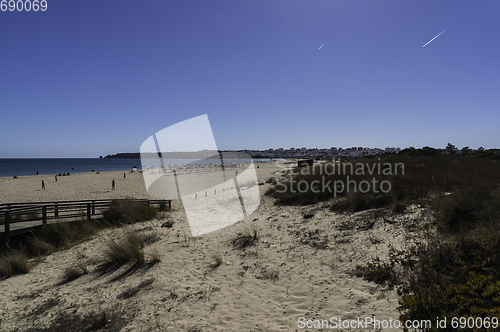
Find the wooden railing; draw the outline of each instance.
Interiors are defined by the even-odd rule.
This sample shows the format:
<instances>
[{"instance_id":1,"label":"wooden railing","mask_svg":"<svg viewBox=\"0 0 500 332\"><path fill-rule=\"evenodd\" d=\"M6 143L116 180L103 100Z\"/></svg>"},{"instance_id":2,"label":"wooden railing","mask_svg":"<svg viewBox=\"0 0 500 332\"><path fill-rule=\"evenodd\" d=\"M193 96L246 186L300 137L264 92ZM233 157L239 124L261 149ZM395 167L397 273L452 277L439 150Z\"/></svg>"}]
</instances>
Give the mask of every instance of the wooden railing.
<instances>
[{"instance_id":1,"label":"wooden railing","mask_svg":"<svg viewBox=\"0 0 500 332\"><path fill-rule=\"evenodd\" d=\"M89 220L96 216L102 216L103 211L109 208L114 199L100 199L98 200L62 201L44 202L18 203L12 203L0 204L0 236L7 242L11 235L26 232L31 228L42 224L46 224L52 220L62 221L65 219L85 219ZM169 210L171 207L171 200L126 199L130 201L143 202L149 205L168 205Z\"/></svg>"}]
</instances>

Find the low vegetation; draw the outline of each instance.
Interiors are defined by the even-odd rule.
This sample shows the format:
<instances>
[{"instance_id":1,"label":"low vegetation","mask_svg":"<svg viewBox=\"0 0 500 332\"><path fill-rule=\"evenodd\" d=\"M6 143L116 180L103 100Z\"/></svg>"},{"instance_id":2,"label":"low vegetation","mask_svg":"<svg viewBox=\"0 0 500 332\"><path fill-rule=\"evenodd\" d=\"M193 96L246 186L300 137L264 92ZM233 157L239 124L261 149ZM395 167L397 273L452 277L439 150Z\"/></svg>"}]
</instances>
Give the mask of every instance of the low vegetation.
<instances>
[{"instance_id":1,"label":"low vegetation","mask_svg":"<svg viewBox=\"0 0 500 332\"><path fill-rule=\"evenodd\" d=\"M84 275L89 273L89 271L87 265L81 260L74 265L66 268L63 274L62 278L62 282L64 283L72 281Z\"/></svg>"},{"instance_id":2,"label":"low vegetation","mask_svg":"<svg viewBox=\"0 0 500 332\"><path fill-rule=\"evenodd\" d=\"M146 265L153 265L159 263L161 260L161 256L155 247L151 252L146 256L143 249L147 243L145 240L148 236L139 232L128 233L121 241L116 242L114 241L110 243L104 253L104 257L100 268L103 272L111 269L115 269L129 263L133 263L133 268L143 267Z\"/></svg>"},{"instance_id":3,"label":"low vegetation","mask_svg":"<svg viewBox=\"0 0 500 332\"><path fill-rule=\"evenodd\" d=\"M118 267L123 265L129 262L134 262L138 266L144 266L146 263L146 261L143 250L144 244L143 238L141 234L134 233L130 233L122 240L118 242L114 242L110 243L107 249L104 254L103 266L107 268L112 267Z\"/></svg>"},{"instance_id":4,"label":"low vegetation","mask_svg":"<svg viewBox=\"0 0 500 332\"><path fill-rule=\"evenodd\" d=\"M135 201L131 200L114 200L111 205L110 208L103 213L103 219L112 225L118 225L129 224L153 219L157 216L158 210L144 202Z\"/></svg>"},{"instance_id":5,"label":"low vegetation","mask_svg":"<svg viewBox=\"0 0 500 332\"><path fill-rule=\"evenodd\" d=\"M0 275L9 277L16 274L24 274L30 272L30 267L28 261L28 257L24 250L14 250L6 254L2 254L0 257Z\"/></svg>"},{"instance_id":6,"label":"low vegetation","mask_svg":"<svg viewBox=\"0 0 500 332\"><path fill-rule=\"evenodd\" d=\"M353 212L371 209L389 208L398 213L404 212L408 204L417 204L434 209L436 216L434 223L438 231L434 238L428 239L428 243L404 252L393 253L389 262L383 262L377 259L363 266L357 266L357 275L371 281L392 287L397 286L401 295L401 320L428 319L462 317L497 317L500 313L500 163L500 151L479 151L474 154L467 153L468 149L462 149L462 153L457 153L456 149L450 144L445 155L432 148L416 149L407 149L396 155L347 160L334 166L343 170L343 164L353 164L354 172L332 174L334 165L296 168L287 178L283 178L268 190L267 194L275 198L278 205L306 205L322 201L332 201L332 210L342 212ZM356 185L363 181L371 182L374 178L378 182L389 181L392 189L388 192L360 191ZM365 171L374 167L376 171L371 174L355 173L357 163L365 164ZM393 166L391 174L380 174L377 169L380 164L383 171L385 162ZM322 243L317 241L311 234L303 240L315 246ZM394 169L395 164L404 164L404 173L395 174ZM337 184L353 182L342 191L333 185L337 180ZM323 183L330 181L332 191L324 190ZM297 186L302 180L302 188Z\"/></svg>"},{"instance_id":7,"label":"low vegetation","mask_svg":"<svg viewBox=\"0 0 500 332\"><path fill-rule=\"evenodd\" d=\"M291 175L281 179L276 185L270 187L266 194L277 199L277 204L288 205L306 205L337 198L331 209L341 212L346 211L360 211L375 208L389 207L398 212L404 211L404 207L410 203L422 203L429 200L432 196L462 190L475 190L480 185L484 186L483 190L491 193L497 190L498 180L500 173L498 161L490 159L483 159L461 156L438 155L438 156L385 155L380 157L370 157L348 160L333 165L331 160L326 160L324 164L319 164L313 167L304 167L296 168ZM383 181L387 181L382 189L380 185ZM372 184L374 180L378 186ZM388 186L390 182L390 191Z\"/></svg>"},{"instance_id":8,"label":"low vegetation","mask_svg":"<svg viewBox=\"0 0 500 332\"><path fill-rule=\"evenodd\" d=\"M232 244L238 249L244 249L247 247L254 245L259 239L259 234L258 229L254 226L248 228L243 232L239 232L236 237L232 240Z\"/></svg>"},{"instance_id":9,"label":"low vegetation","mask_svg":"<svg viewBox=\"0 0 500 332\"><path fill-rule=\"evenodd\" d=\"M63 222L46 225L28 237L27 242L27 247L29 250L31 256L35 256L46 255L58 250L69 247L70 245L89 239L105 226L101 221L84 220L77 222Z\"/></svg>"},{"instance_id":10,"label":"low vegetation","mask_svg":"<svg viewBox=\"0 0 500 332\"><path fill-rule=\"evenodd\" d=\"M213 260L212 266L214 269L218 267L223 264L223 260L221 256L222 255L217 254L213 254L212 256L212 260Z\"/></svg>"},{"instance_id":11,"label":"low vegetation","mask_svg":"<svg viewBox=\"0 0 500 332\"><path fill-rule=\"evenodd\" d=\"M371 190L365 193L358 191L353 185L343 192L322 191L322 181L339 181L348 182L347 174L328 175L320 172L319 166L308 169L304 167L295 169L287 179L281 178L279 182L270 188L267 194L275 198L278 205L306 205L322 201L332 201L332 210L342 212L353 212L371 209L391 209L395 212L404 212L408 204L418 204L433 209L436 216L434 223L438 233L426 243L407 251L395 253L389 262L383 262L377 259L363 266L357 266L357 275L371 281L391 287L397 287L401 295L401 320L448 318L448 322L453 317L497 317L500 313L500 165L497 160L498 153L488 156L467 155L450 153L446 155L434 154L428 149L418 152L411 150L402 154L345 161L353 164L364 163L370 168L387 163L404 163L404 173L383 175L349 174L349 180L358 183L375 179L380 182L385 180L391 182L391 191L384 193ZM322 249L329 241L315 237L315 233L302 234L302 242ZM248 234L240 234L232 243L242 248L253 242ZM303 181L302 190L297 190L298 181ZM313 215L304 214L305 223Z\"/></svg>"},{"instance_id":12,"label":"low vegetation","mask_svg":"<svg viewBox=\"0 0 500 332\"><path fill-rule=\"evenodd\" d=\"M148 264L153 265L161 262L162 255L159 252L156 248L153 248L151 252L148 255Z\"/></svg>"}]
</instances>

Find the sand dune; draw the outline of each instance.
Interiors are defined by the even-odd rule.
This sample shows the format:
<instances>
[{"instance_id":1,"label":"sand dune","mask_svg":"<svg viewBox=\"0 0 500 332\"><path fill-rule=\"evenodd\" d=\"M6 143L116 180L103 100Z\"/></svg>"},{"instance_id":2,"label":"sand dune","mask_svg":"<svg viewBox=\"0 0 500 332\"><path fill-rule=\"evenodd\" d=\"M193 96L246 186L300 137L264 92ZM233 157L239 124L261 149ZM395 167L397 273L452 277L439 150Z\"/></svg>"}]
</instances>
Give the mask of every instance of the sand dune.
<instances>
[{"instance_id":1,"label":"sand dune","mask_svg":"<svg viewBox=\"0 0 500 332\"><path fill-rule=\"evenodd\" d=\"M398 319L398 298L394 289L368 282L354 275L355 265L367 263L376 257L387 259L390 245L396 249L406 248L423 236L411 230L430 221L430 215L427 210L411 205L405 214L367 211L351 214L339 214L330 211L328 202L304 207L284 207L274 205L273 200L263 194L270 184L260 185L261 201L257 210L241 221L218 231L195 238L191 238L186 216L179 201L175 201L170 216L175 221L174 228L161 227L165 220L160 219L102 232L93 239L41 259L29 274L16 276L0 281L0 331L26 331L32 328L42 329L55 324L58 319L67 320L108 312L106 330L139 331L300 331L299 318L314 320L331 318L352 319L374 316L379 320ZM115 271L102 274L96 271L107 244L124 236L129 232L139 231L148 234L155 232L160 236L160 240L145 247L146 254L156 249L162 256L161 263L127 272L129 265ZM89 267L90 273L68 283L60 284L64 269L77 262L77 256ZM250 227L256 227L261 238L253 245L241 250L233 245L233 240ZM127 180L117 181L117 192L128 183L139 180L140 174L127 175ZM269 177L276 169L261 167L258 175L261 180ZM101 190L105 191L111 174L101 174L104 183ZM214 254L220 256L224 262L219 266L215 266ZM146 195L144 187L138 186L133 193ZM94 174L85 174L81 177L99 177ZM308 329L322 331L330 329Z\"/></svg>"}]
</instances>

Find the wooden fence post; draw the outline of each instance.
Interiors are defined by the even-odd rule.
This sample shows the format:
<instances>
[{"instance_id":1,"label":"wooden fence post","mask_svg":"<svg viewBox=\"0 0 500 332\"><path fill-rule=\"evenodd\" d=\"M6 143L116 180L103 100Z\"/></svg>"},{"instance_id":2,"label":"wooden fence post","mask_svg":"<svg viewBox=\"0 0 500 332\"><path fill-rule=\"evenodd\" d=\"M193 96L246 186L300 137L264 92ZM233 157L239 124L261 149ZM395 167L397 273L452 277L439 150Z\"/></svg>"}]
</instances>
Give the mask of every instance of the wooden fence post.
<instances>
[{"instance_id":1,"label":"wooden fence post","mask_svg":"<svg viewBox=\"0 0 500 332\"><path fill-rule=\"evenodd\" d=\"M42 224L47 224L47 208L46 206L42 206Z\"/></svg>"},{"instance_id":2,"label":"wooden fence post","mask_svg":"<svg viewBox=\"0 0 500 332\"><path fill-rule=\"evenodd\" d=\"M59 214L58 208L58 204L56 201L54 204L54 217L57 218L58 218Z\"/></svg>"},{"instance_id":3,"label":"wooden fence post","mask_svg":"<svg viewBox=\"0 0 500 332\"><path fill-rule=\"evenodd\" d=\"M10 239L10 225L11 217L10 204L9 204L5 213L4 231L5 233L4 238L5 242L8 242Z\"/></svg>"},{"instance_id":4,"label":"wooden fence post","mask_svg":"<svg viewBox=\"0 0 500 332\"><path fill-rule=\"evenodd\" d=\"M87 219L90 220L91 218L91 203L87 203Z\"/></svg>"},{"instance_id":5,"label":"wooden fence post","mask_svg":"<svg viewBox=\"0 0 500 332\"><path fill-rule=\"evenodd\" d=\"M93 199L92 204L92 215L95 215L95 202Z\"/></svg>"}]
</instances>

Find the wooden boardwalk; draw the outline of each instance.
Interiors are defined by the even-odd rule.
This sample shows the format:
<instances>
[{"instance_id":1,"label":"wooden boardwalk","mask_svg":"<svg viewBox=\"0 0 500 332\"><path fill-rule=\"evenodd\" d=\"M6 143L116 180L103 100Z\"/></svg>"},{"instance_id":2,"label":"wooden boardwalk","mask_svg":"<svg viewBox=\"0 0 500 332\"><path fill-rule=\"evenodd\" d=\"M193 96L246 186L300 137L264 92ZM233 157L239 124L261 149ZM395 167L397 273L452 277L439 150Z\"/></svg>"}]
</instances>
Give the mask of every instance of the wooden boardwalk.
<instances>
[{"instance_id":1,"label":"wooden boardwalk","mask_svg":"<svg viewBox=\"0 0 500 332\"><path fill-rule=\"evenodd\" d=\"M30 232L31 229L38 226L51 223L84 220L88 220L102 216L103 211L109 208L111 203L117 199L101 199L97 200L63 201L46 202L12 203L0 204L0 238L8 241L11 235L20 234ZM126 199L129 201L143 202L149 205L167 205L171 209L171 200Z\"/></svg>"}]
</instances>

